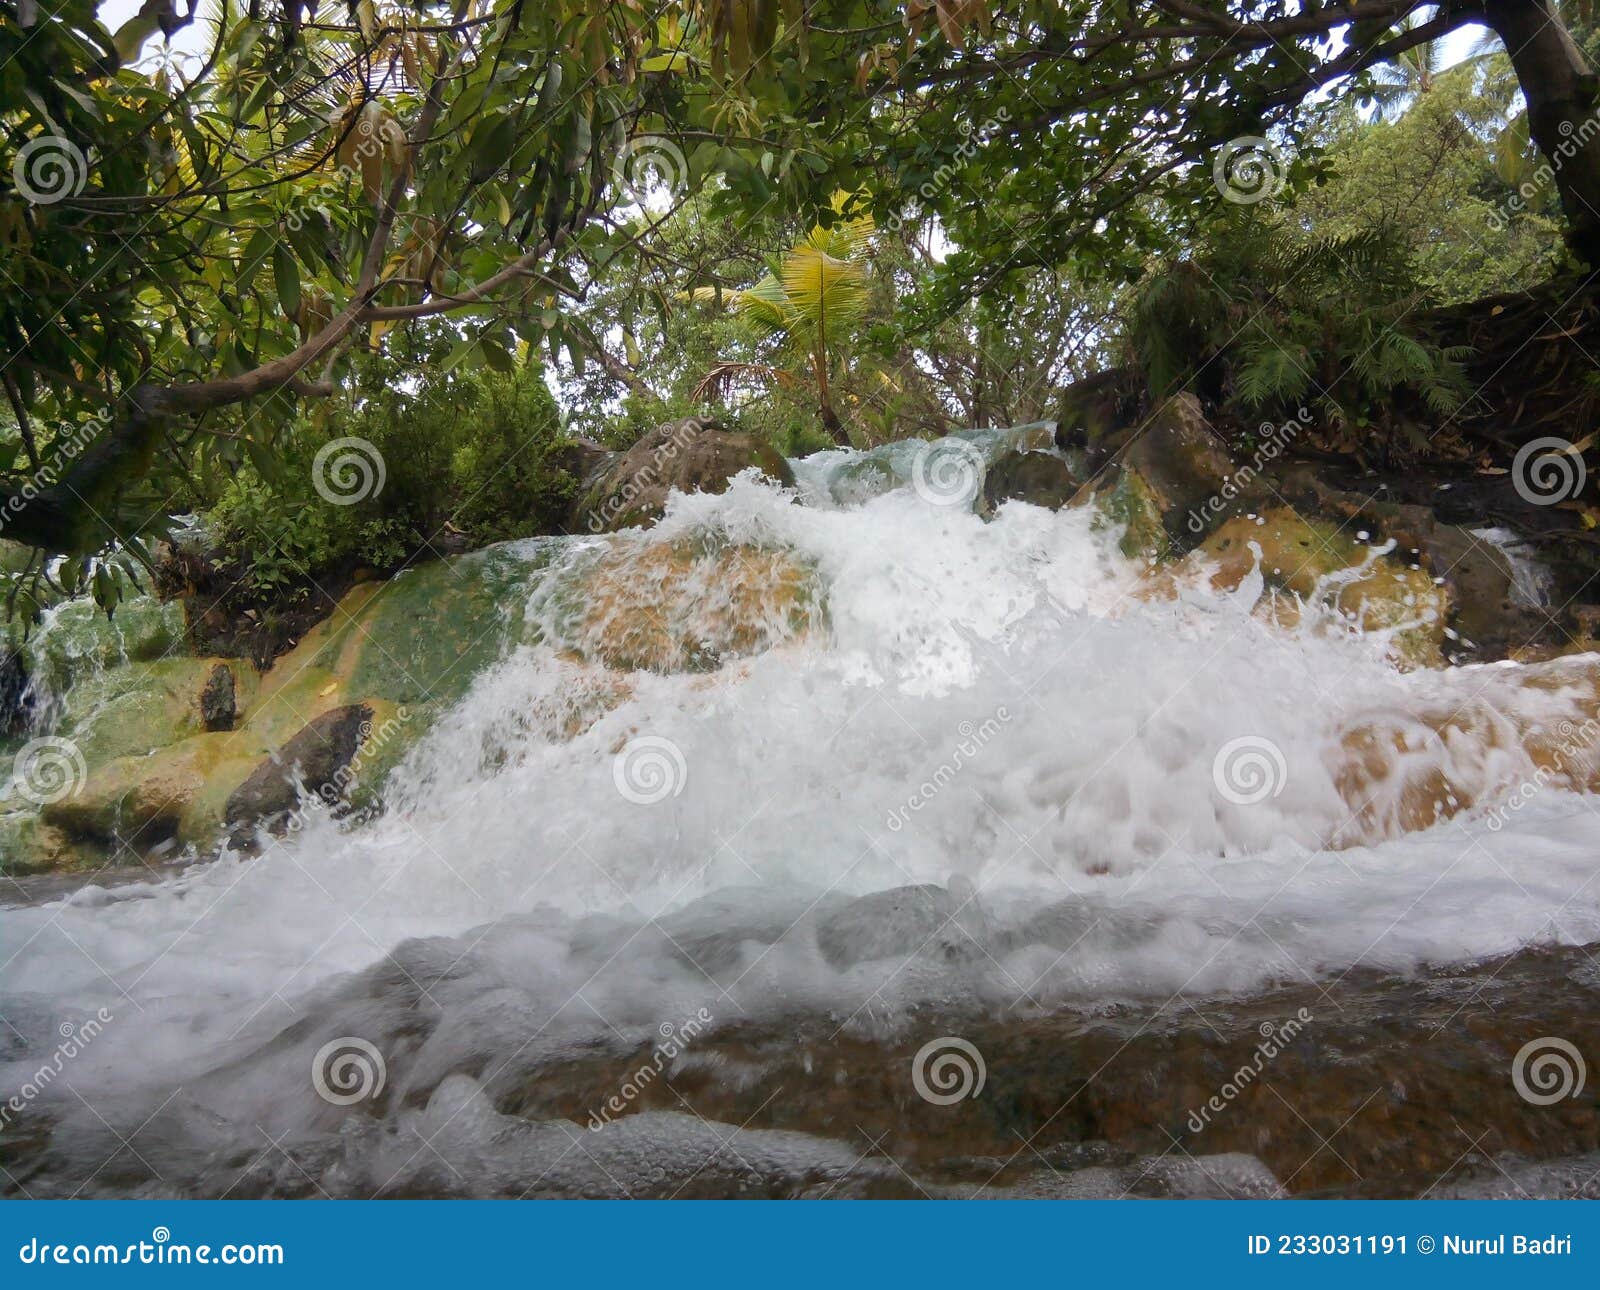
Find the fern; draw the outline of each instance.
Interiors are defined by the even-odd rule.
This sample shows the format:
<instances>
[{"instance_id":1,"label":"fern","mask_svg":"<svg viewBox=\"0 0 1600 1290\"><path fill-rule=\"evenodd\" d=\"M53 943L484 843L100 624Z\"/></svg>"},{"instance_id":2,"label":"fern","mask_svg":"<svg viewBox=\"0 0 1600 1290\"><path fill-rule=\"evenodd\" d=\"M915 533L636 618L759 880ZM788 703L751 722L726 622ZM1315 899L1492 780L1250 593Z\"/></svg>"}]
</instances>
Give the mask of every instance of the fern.
<instances>
[{"instance_id":1,"label":"fern","mask_svg":"<svg viewBox=\"0 0 1600 1290\"><path fill-rule=\"evenodd\" d=\"M1318 234L1255 212L1240 212L1223 219L1193 258L1147 279L1133 300L1127 337L1131 353L1155 398L1207 379L1226 411L1243 419L1291 412L1296 406L1317 405L1331 421L1364 425L1389 404L1411 397L1437 416L1452 413L1470 394L1462 363L1471 351L1438 346L1414 321L1426 301L1406 247L1382 226L1340 236Z\"/></svg>"}]
</instances>

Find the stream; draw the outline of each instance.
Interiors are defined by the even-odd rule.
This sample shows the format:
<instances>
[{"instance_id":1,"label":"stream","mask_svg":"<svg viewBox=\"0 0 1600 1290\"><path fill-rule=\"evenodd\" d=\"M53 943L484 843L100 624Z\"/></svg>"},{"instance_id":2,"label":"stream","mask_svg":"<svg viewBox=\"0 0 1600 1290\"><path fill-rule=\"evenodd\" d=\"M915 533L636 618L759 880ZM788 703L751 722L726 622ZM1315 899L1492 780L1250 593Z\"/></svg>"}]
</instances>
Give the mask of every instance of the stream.
<instances>
[{"instance_id":1,"label":"stream","mask_svg":"<svg viewBox=\"0 0 1600 1290\"><path fill-rule=\"evenodd\" d=\"M1600 855L1596 801L1542 775L1528 732L1563 739L1591 767L1596 658L1401 671L1387 637L1308 610L1291 630L1253 615L1260 579L1223 594L1197 580L1161 597L1097 511L1008 504L976 515L960 443L933 462L915 442L795 461L796 490L741 475L724 494L680 497L652 530L512 543L517 628L390 776L377 818L338 818L310 808L292 835L202 858L166 877L47 893L0 908L0 1090L31 1088L0 1131L0 1192L38 1196L1575 1195L1600 1187L1600 1126L1593 1088L1541 1104L1547 1084L1600 1059Z\"/></svg>"}]
</instances>

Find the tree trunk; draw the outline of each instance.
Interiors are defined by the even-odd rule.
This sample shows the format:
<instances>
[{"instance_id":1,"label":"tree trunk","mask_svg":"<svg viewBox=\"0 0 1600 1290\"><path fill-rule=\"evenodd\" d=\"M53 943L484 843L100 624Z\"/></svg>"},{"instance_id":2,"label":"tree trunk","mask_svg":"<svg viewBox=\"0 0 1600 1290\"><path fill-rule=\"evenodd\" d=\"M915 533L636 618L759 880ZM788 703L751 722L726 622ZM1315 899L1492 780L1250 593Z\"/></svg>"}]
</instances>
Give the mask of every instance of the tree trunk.
<instances>
[{"instance_id":1,"label":"tree trunk","mask_svg":"<svg viewBox=\"0 0 1600 1290\"><path fill-rule=\"evenodd\" d=\"M1595 112L1599 81L1557 15L1552 0L1484 0L1483 18L1501 39L1510 58L1526 102L1530 134L1545 159L1550 177L1555 181L1569 226L1568 240L1574 252L1590 268L1600 268L1600 116Z\"/></svg>"},{"instance_id":2,"label":"tree trunk","mask_svg":"<svg viewBox=\"0 0 1600 1290\"><path fill-rule=\"evenodd\" d=\"M820 406L819 413L825 429L840 447L849 448L851 444L849 437L831 403L823 401Z\"/></svg>"}]
</instances>

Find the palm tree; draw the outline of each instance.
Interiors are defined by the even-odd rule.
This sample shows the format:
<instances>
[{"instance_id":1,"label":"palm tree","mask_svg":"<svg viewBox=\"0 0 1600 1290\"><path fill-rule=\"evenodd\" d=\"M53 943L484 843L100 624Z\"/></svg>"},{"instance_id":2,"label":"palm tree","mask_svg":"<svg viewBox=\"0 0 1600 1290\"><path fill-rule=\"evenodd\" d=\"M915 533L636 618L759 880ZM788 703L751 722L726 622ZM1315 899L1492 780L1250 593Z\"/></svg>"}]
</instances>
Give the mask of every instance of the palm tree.
<instances>
[{"instance_id":1,"label":"palm tree","mask_svg":"<svg viewBox=\"0 0 1600 1290\"><path fill-rule=\"evenodd\" d=\"M1435 79L1443 69L1443 41L1435 39L1424 41L1400 52L1394 59L1375 68L1373 90L1379 116L1398 115L1420 95L1429 92ZM1394 36L1406 35L1432 16L1414 9L1394 29Z\"/></svg>"},{"instance_id":2,"label":"palm tree","mask_svg":"<svg viewBox=\"0 0 1600 1290\"><path fill-rule=\"evenodd\" d=\"M845 349L849 336L867 309L869 291L865 254L875 226L870 215L837 222L827 229L818 227L769 266L767 274L751 288L729 292L713 287L696 288L691 294L694 299L728 302L764 340L773 342L790 367L734 362L718 363L705 374L692 393L696 399L725 395L738 380L752 378L790 387L801 382L794 368L804 369L815 391L822 423L836 442L848 447L849 439L831 399L833 366Z\"/></svg>"}]
</instances>

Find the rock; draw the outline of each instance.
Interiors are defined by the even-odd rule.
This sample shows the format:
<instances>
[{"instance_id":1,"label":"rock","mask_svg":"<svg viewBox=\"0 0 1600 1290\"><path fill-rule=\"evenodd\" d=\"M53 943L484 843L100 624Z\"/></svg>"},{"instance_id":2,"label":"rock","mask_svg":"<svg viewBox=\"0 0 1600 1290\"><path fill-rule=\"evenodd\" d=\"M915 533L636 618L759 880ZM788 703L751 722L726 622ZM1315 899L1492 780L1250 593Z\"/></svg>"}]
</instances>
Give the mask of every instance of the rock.
<instances>
[{"instance_id":1,"label":"rock","mask_svg":"<svg viewBox=\"0 0 1600 1290\"><path fill-rule=\"evenodd\" d=\"M1255 471L1240 470L1210 428L1194 395L1182 394L1169 399L1122 443L1111 463L1073 499L1076 505L1093 500L1109 520L1124 526L1121 548L1130 558L1145 557L1158 560L1192 546L1222 518L1266 490L1255 482Z\"/></svg>"},{"instance_id":2,"label":"rock","mask_svg":"<svg viewBox=\"0 0 1600 1290\"><path fill-rule=\"evenodd\" d=\"M1208 423L1195 396L1182 393L1167 400L1135 434L1118 455L1123 468L1135 472L1145 481L1162 513L1163 524L1169 536L1183 545L1192 545L1239 503L1266 495L1265 490L1240 470Z\"/></svg>"},{"instance_id":3,"label":"rock","mask_svg":"<svg viewBox=\"0 0 1600 1290\"><path fill-rule=\"evenodd\" d=\"M1331 487L1307 467L1298 467L1284 474L1280 488L1301 509L1343 521L1343 529L1394 540L1401 563L1416 564L1448 588L1451 610L1449 626L1456 636L1450 651L1453 660L1502 658L1549 636L1550 617L1517 600L1517 570L1505 551L1473 528L1440 522L1431 506L1398 504Z\"/></svg>"},{"instance_id":4,"label":"rock","mask_svg":"<svg viewBox=\"0 0 1600 1290\"><path fill-rule=\"evenodd\" d=\"M68 868L104 859L98 853L74 844L64 831L44 823L37 813L14 813L0 816L0 874L13 875Z\"/></svg>"},{"instance_id":5,"label":"rock","mask_svg":"<svg viewBox=\"0 0 1600 1290\"><path fill-rule=\"evenodd\" d=\"M239 832L258 823L270 826L298 807L302 783L307 791L342 801L345 795L347 770L370 730L373 711L367 704L348 704L323 713L262 762L228 798L224 813L225 823Z\"/></svg>"},{"instance_id":6,"label":"rock","mask_svg":"<svg viewBox=\"0 0 1600 1290\"><path fill-rule=\"evenodd\" d=\"M62 697L54 731L73 740L91 767L127 756L144 756L206 730L202 717L204 686L217 668L228 666L216 660L180 656L154 661L127 663L80 677ZM249 682L238 688L249 694Z\"/></svg>"},{"instance_id":7,"label":"rock","mask_svg":"<svg viewBox=\"0 0 1600 1290\"><path fill-rule=\"evenodd\" d=\"M1057 441L1062 448L1083 448L1097 460L1102 460L1118 447L1127 433L1133 408L1138 398L1140 382L1130 369L1109 369L1075 382L1062 390L1057 415Z\"/></svg>"},{"instance_id":8,"label":"rock","mask_svg":"<svg viewBox=\"0 0 1600 1290\"><path fill-rule=\"evenodd\" d=\"M1450 588L1452 609L1450 625L1471 657L1499 658L1543 636L1549 623L1545 613L1516 601L1516 570L1510 557L1493 542L1469 528L1437 522L1430 508L1419 506L1376 507L1374 517L1383 532L1397 541L1402 552Z\"/></svg>"},{"instance_id":9,"label":"rock","mask_svg":"<svg viewBox=\"0 0 1600 1290\"><path fill-rule=\"evenodd\" d=\"M1115 525L1123 528L1118 547L1129 559L1165 560L1171 553L1171 541L1164 525L1159 500L1144 479L1136 472L1114 463L1105 468L1099 477L1079 490L1070 504L1082 505L1092 502L1097 506L1100 519L1096 526Z\"/></svg>"},{"instance_id":10,"label":"rock","mask_svg":"<svg viewBox=\"0 0 1600 1290\"><path fill-rule=\"evenodd\" d=\"M218 663L211 669L200 695L201 722L204 729L211 732L232 730L237 718L235 679L232 668L224 663Z\"/></svg>"},{"instance_id":11,"label":"rock","mask_svg":"<svg viewBox=\"0 0 1600 1290\"><path fill-rule=\"evenodd\" d=\"M592 486L621 454L608 450L602 445L581 436L574 436L556 450L551 464L566 472L579 482L579 489L585 491Z\"/></svg>"},{"instance_id":12,"label":"rock","mask_svg":"<svg viewBox=\"0 0 1600 1290\"><path fill-rule=\"evenodd\" d=\"M730 479L751 465L784 485L794 484L789 464L769 445L749 435L722 431L710 418L691 418L661 426L650 432L601 470L598 477L584 492L568 517L568 531L575 533L599 533L646 525L662 515L670 491L719 493L725 490Z\"/></svg>"},{"instance_id":13,"label":"rock","mask_svg":"<svg viewBox=\"0 0 1600 1290\"><path fill-rule=\"evenodd\" d=\"M520 639L530 583L548 552L530 555L525 542L496 544L459 557L420 564L391 579L359 584L346 593L328 618L305 632L293 649L279 658L261 681L259 697L241 711L243 728L259 731L265 748L278 746L321 712L351 702L383 699L421 714L443 709L462 695L478 673L502 656L509 642Z\"/></svg>"},{"instance_id":14,"label":"rock","mask_svg":"<svg viewBox=\"0 0 1600 1290\"><path fill-rule=\"evenodd\" d=\"M821 592L812 569L787 551L686 539L664 544L643 539L609 548L571 578L555 582L535 597L546 638L564 643L582 657L619 670L666 673L713 670L729 659L749 656L803 636L823 619Z\"/></svg>"},{"instance_id":15,"label":"rock","mask_svg":"<svg viewBox=\"0 0 1600 1290\"><path fill-rule=\"evenodd\" d=\"M127 850L136 856L167 840L181 836L185 817L218 758L217 736L201 735L181 742L150 756L123 756L92 769L83 786L62 799L46 804L39 813L43 823L64 833L70 840L96 844L113 849L113 860L133 858L115 853Z\"/></svg>"},{"instance_id":16,"label":"rock","mask_svg":"<svg viewBox=\"0 0 1600 1290\"><path fill-rule=\"evenodd\" d=\"M1304 518L1289 507L1277 507L1253 517L1240 516L1224 523L1189 558L1191 569L1209 570L1214 588L1236 590L1258 565L1269 590L1333 606L1368 632L1401 628L1394 641L1399 659L1416 666L1437 665L1451 606L1449 591L1426 573L1372 547L1331 522ZM1283 626L1293 627L1299 619L1298 600L1269 594L1257 607Z\"/></svg>"},{"instance_id":17,"label":"rock","mask_svg":"<svg viewBox=\"0 0 1600 1290\"><path fill-rule=\"evenodd\" d=\"M1021 451L1007 454L987 468L983 485L983 510L990 513L1006 500L1017 500L1057 510L1068 503L1077 493L1081 483L1063 458L1052 453L1037 451Z\"/></svg>"}]
</instances>

